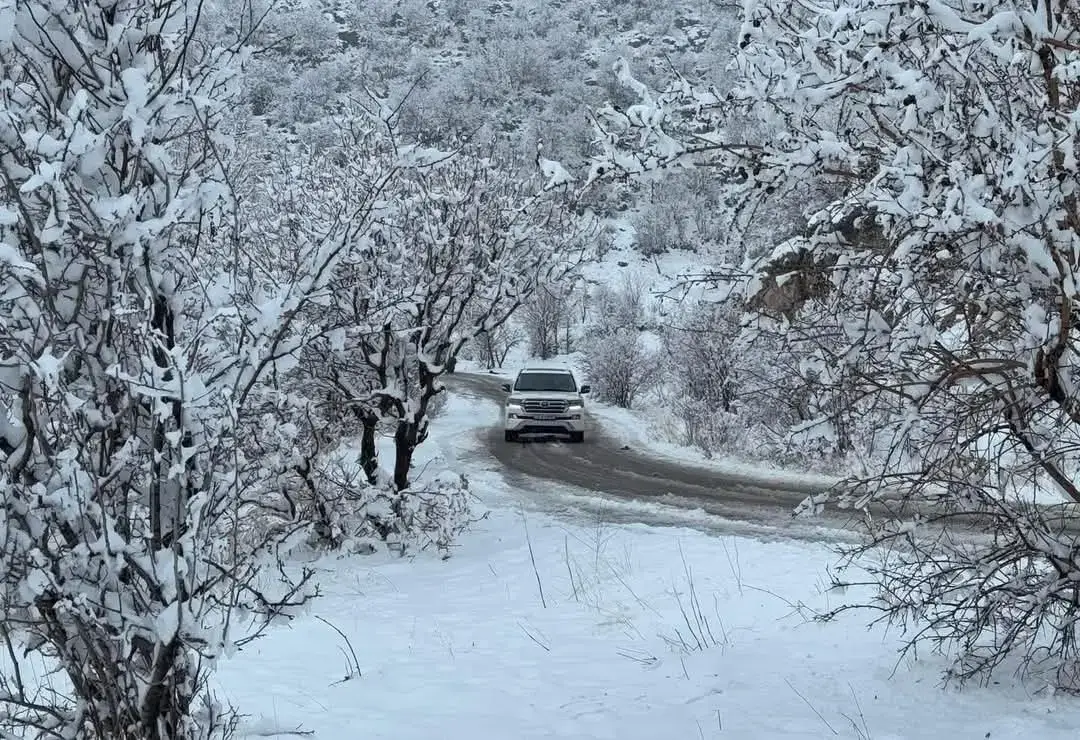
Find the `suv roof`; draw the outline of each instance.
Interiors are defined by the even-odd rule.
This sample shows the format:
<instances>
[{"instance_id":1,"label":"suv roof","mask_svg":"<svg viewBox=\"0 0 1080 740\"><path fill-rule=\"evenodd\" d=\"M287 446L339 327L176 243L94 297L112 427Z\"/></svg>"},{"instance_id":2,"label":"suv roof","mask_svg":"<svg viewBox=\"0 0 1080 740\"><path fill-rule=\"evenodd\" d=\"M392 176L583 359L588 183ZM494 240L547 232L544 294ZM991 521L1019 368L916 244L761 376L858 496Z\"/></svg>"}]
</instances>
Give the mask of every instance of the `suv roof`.
<instances>
[{"instance_id":1,"label":"suv roof","mask_svg":"<svg viewBox=\"0 0 1080 740\"><path fill-rule=\"evenodd\" d=\"M569 368L563 367L526 367L519 372L523 373L536 372L559 373L573 374Z\"/></svg>"}]
</instances>

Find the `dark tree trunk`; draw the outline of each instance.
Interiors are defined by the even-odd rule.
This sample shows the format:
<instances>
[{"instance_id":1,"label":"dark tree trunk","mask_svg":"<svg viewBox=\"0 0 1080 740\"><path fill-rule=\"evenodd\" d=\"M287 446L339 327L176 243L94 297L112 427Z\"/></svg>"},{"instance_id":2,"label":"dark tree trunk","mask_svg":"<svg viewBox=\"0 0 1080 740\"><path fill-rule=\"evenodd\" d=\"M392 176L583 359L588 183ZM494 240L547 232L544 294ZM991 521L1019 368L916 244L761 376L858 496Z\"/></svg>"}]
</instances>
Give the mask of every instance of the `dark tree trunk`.
<instances>
[{"instance_id":1,"label":"dark tree trunk","mask_svg":"<svg viewBox=\"0 0 1080 740\"><path fill-rule=\"evenodd\" d=\"M401 491L406 489L410 486L409 476L412 460L418 441L419 424L402 420L398 422L394 437L395 448L394 484L396 490Z\"/></svg>"},{"instance_id":2,"label":"dark tree trunk","mask_svg":"<svg viewBox=\"0 0 1080 740\"><path fill-rule=\"evenodd\" d=\"M150 682L140 710L142 730L148 740L162 740L160 723L164 723L166 730L178 730L183 717L188 716L188 697L180 685L185 680L186 668L179 664L180 652L184 649L176 636L166 644L159 646L153 661ZM178 701L183 703L182 707L175 705Z\"/></svg>"},{"instance_id":3,"label":"dark tree trunk","mask_svg":"<svg viewBox=\"0 0 1080 740\"><path fill-rule=\"evenodd\" d=\"M377 484L378 454L376 443L376 434L379 417L376 413L366 412L362 418L362 432L360 461L366 477L369 484L373 485Z\"/></svg>"},{"instance_id":4,"label":"dark tree trunk","mask_svg":"<svg viewBox=\"0 0 1080 740\"><path fill-rule=\"evenodd\" d=\"M413 455L417 446L426 440L427 432L427 416L432 399L440 393L435 387L439 374L431 371L426 363L420 362L418 368L418 379L421 393L417 409L411 420L399 418L394 438L395 443L394 486L398 492L406 489L410 486L409 476Z\"/></svg>"},{"instance_id":5,"label":"dark tree trunk","mask_svg":"<svg viewBox=\"0 0 1080 740\"><path fill-rule=\"evenodd\" d=\"M151 546L156 551L176 540L183 526L179 513L184 503L183 499L172 501L163 500L164 484L168 478L169 458L166 447L166 426L163 420L152 418L153 434L152 442L154 457L148 503L151 521ZM176 347L175 330L176 318L166 295L158 294L154 299L149 324L161 343L154 345L151 351L155 364L164 371L163 376L165 380L173 380L169 352ZM171 398L173 429L183 431L182 444L189 447L192 442L190 432L184 428L182 402L177 398ZM185 480L175 496L184 497L190 480ZM190 477L194 461L192 457L185 466ZM168 518L165 510L166 505L170 509Z\"/></svg>"}]
</instances>

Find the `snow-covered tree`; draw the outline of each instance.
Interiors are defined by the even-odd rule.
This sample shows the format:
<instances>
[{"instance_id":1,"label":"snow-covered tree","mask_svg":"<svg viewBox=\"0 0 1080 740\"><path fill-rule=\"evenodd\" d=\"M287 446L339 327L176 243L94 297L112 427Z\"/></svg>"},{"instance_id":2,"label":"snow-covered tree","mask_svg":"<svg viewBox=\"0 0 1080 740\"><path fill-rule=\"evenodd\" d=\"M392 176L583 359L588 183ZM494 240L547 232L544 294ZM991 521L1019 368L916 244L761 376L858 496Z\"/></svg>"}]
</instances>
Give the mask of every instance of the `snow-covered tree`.
<instances>
[{"instance_id":1,"label":"snow-covered tree","mask_svg":"<svg viewBox=\"0 0 1080 740\"><path fill-rule=\"evenodd\" d=\"M450 153L397 144L383 123L365 134L388 145L395 155L411 157L420 165L397 178L378 214L367 251L335 276L333 300L321 312L320 323L335 330L322 347L323 356L317 365L323 380L364 425L364 465L373 484L377 483L374 438L376 426L384 419L393 419L396 451L391 483L399 493L410 487L410 469L415 448L426 438L432 402L444 389L441 378L466 344L482 334L498 330L541 285L571 277L586 253L591 222L576 215L563 192L541 189L542 183L523 183L508 175L503 165L472 147ZM344 174L363 158L360 139L345 139L340 149L329 154L324 164L330 179L348 181Z\"/></svg>"},{"instance_id":2,"label":"snow-covered tree","mask_svg":"<svg viewBox=\"0 0 1080 740\"><path fill-rule=\"evenodd\" d=\"M1070 3L954 0L830 1L813 5L787 0L748 0L735 65L738 75L730 94L682 81L660 94L635 81L624 65L617 71L639 94L639 104L625 111L602 110L596 116L607 146L591 168L594 180L618 171L641 173L683 163L708 163L750 203L781 192L794 181L828 182L829 203L814 213L807 233L784 243L768 262L790 264L774 283L789 283L780 320L804 343L803 370L817 379L819 417L801 430L807 437L836 434L859 419L877 434L867 439L880 476L849 489L844 501L882 514L883 491L923 517L915 528L905 516L870 517L873 543L898 545L878 572L892 617L920 620L916 636L957 648L956 676L983 676L1015 649L1032 658L1040 647L1060 681L1074 683L1077 559L1074 534L1032 501L1041 489L1080 503L1077 481L1080 424L1076 314L1080 227L1077 199L1077 104L1080 99L1080 10ZM994 538L960 544L934 534L956 516L971 517ZM749 288L754 299L770 286L762 279ZM756 128L741 125L749 116L761 119Z\"/></svg>"},{"instance_id":3,"label":"snow-covered tree","mask_svg":"<svg viewBox=\"0 0 1080 740\"><path fill-rule=\"evenodd\" d=\"M576 322L579 308L586 295L584 288L575 280L541 284L524 307L522 318L531 355L546 360L560 353L573 351L573 341L570 328Z\"/></svg>"},{"instance_id":4,"label":"snow-covered tree","mask_svg":"<svg viewBox=\"0 0 1080 740\"><path fill-rule=\"evenodd\" d=\"M525 333L519 324L513 321L507 321L502 326L480 333L468 348L469 354L468 358L480 361L489 369L503 368L512 351L526 340Z\"/></svg>"},{"instance_id":5,"label":"snow-covered tree","mask_svg":"<svg viewBox=\"0 0 1080 740\"><path fill-rule=\"evenodd\" d=\"M297 232L283 254L265 217L235 201L228 140L220 129L247 49L244 37L224 48L197 41L203 8L197 1L48 3L30 1L0 6L0 175L5 180L0 202L0 405L0 625L0 636L15 663L0 674L0 730L22 736L150 739L209 737L228 731L228 722L204 690L213 662L277 617L287 617L311 595L307 570L287 576L281 560L311 527L301 512L275 506L290 493L295 425L281 424L284 409L296 405L282 382L314 335L309 319L314 305L325 301L339 267L367 245L364 237L386 176L355 184L361 198L325 207L327 220L318 232ZM57 672L49 686L34 685L18 666L25 650Z\"/></svg>"},{"instance_id":6,"label":"snow-covered tree","mask_svg":"<svg viewBox=\"0 0 1080 740\"><path fill-rule=\"evenodd\" d=\"M230 163L241 214L237 254L222 255L234 274L231 290L235 301L251 313L263 312L267 296L284 291L321 265L317 286L303 295L290 312L291 334L258 401L266 415L261 423L275 432L250 434L247 452L256 459L276 461L277 487L267 498L266 519L271 528L288 527L298 519L309 523L319 546L366 548L386 540L404 547L406 537L429 531L428 523L413 519L406 525L407 506L393 511L386 504L386 493L371 486L350 444L364 421L351 396L342 390L337 372L350 373L364 365L358 357L341 366L326 359L344 347L344 338L385 302L408 299L375 280L364 301L357 300L350 315L334 310L340 289L358 271L370 270L382 254L368 232L386 211L386 194L414 162L396 151L392 141L369 125L337 126L337 144L316 149L252 123L242 133L245 150ZM374 434L363 441L374 449ZM342 249L325 252L334 243ZM436 529L446 522L430 522ZM341 142L348 142L346 157Z\"/></svg>"},{"instance_id":7,"label":"snow-covered tree","mask_svg":"<svg viewBox=\"0 0 1080 740\"><path fill-rule=\"evenodd\" d=\"M659 368L657 354L647 348L639 332L635 329L618 328L589 342L585 355L585 368L597 398L623 408L631 408L636 399L655 384L659 376Z\"/></svg>"},{"instance_id":8,"label":"snow-covered tree","mask_svg":"<svg viewBox=\"0 0 1080 740\"><path fill-rule=\"evenodd\" d=\"M641 334L646 322L645 287L639 280L625 277L617 288L604 285L597 286L591 297L591 314L585 330L584 359L589 378L597 398L624 408L630 408L635 400L658 381L660 373L660 361L657 353L647 348Z\"/></svg>"},{"instance_id":9,"label":"snow-covered tree","mask_svg":"<svg viewBox=\"0 0 1080 740\"><path fill-rule=\"evenodd\" d=\"M647 290L646 285L638 276L625 275L618 282L596 285L590 294L588 317L586 332L589 338L603 337L619 329L643 330L648 320Z\"/></svg>"},{"instance_id":10,"label":"snow-covered tree","mask_svg":"<svg viewBox=\"0 0 1080 740\"><path fill-rule=\"evenodd\" d=\"M382 380L379 397L390 401L396 421L394 483L400 489L407 486L413 450L427 435L428 405L443 389L440 379L449 361L457 357L463 346L479 334L499 329L541 285L569 279L585 256L591 231L587 221L576 216L561 193L537 193L535 186L521 185L501 172L498 164L466 151L440 163L408 183L399 211L380 225L379 234L391 248L407 251L398 279L409 299L383 314L373 326L381 331L367 336L369 364ZM392 340L386 329L389 325L395 333Z\"/></svg>"}]
</instances>

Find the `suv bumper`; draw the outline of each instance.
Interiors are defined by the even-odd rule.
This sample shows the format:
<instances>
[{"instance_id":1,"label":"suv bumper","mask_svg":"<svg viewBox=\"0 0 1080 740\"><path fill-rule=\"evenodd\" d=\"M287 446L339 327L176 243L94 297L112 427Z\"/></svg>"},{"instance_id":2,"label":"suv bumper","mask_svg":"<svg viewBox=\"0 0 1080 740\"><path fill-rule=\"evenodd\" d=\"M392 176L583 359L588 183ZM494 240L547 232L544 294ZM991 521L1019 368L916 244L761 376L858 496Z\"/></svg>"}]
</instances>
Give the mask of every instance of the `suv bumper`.
<instances>
[{"instance_id":1,"label":"suv bumper","mask_svg":"<svg viewBox=\"0 0 1080 740\"><path fill-rule=\"evenodd\" d=\"M513 417L509 414L504 415L504 430L509 432L524 433L559 433L582 432L586 431L586 420L584 412L569 412L564 414L552 415L548 418L539 418L525 414L517 414Z\"/></svg>"}]
</instances>

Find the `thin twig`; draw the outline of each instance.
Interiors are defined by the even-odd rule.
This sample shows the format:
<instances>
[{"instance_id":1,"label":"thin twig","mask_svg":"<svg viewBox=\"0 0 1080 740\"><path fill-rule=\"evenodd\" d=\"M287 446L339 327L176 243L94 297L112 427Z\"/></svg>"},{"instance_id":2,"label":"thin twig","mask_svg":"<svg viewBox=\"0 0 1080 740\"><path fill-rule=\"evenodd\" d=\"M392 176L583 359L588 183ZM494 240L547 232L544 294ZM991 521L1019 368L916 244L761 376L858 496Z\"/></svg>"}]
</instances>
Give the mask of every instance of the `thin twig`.
<instances>
[{"instance_id":1,"label":"thin twig","mask_svg":"<svg viewBox=\"0 0 1080 740\"><path fill-rule=\"evenodd\" d=\"M352 677L359 677L362 675L359 664L359 661L351 642L346 634L332 623L318 615L314 617L328 626L336 632L345 642L352 660L352 664L349 671L354 671L354 674L347 674L342 681L347 680Z\"/></svg>"},{"instance_id":2,"label":"thin twig","mask_svg":"<svg viewBox=\"0 0 1080 740\"><path fill-rule=\"evenodd\" d=\"M541 578L539 574L531 541L529 534L527 522L527 518L525 513L523 505L521 509L530 559L538 587L540 597L543 608L547 609L546 601L543 590Z\"/></svg>"},{"instance_id":3,"label":"thin twig","mask_svg":"<svg viewBox=\"0 0 1080 740\"><path fill-rule=\"evenodd\" d=\"M826 726L831 731L833 735L840 735L817 709L789 680L785 678L785 682L792 690L814 713Z\"/></svg>"}]
</instances>

